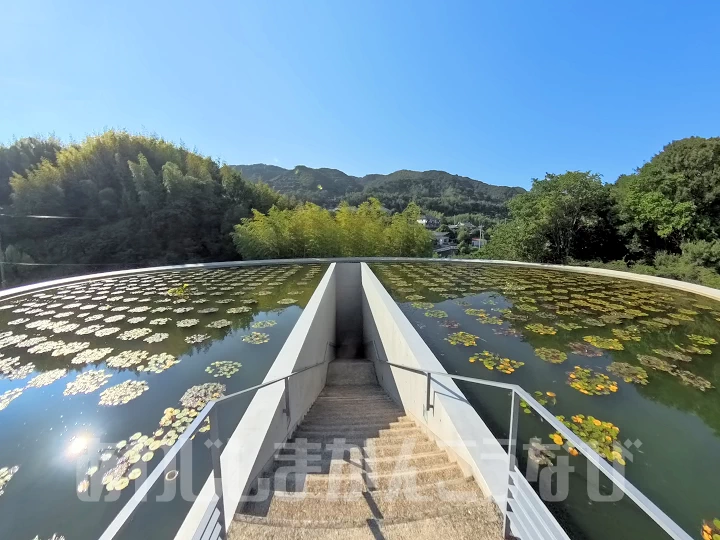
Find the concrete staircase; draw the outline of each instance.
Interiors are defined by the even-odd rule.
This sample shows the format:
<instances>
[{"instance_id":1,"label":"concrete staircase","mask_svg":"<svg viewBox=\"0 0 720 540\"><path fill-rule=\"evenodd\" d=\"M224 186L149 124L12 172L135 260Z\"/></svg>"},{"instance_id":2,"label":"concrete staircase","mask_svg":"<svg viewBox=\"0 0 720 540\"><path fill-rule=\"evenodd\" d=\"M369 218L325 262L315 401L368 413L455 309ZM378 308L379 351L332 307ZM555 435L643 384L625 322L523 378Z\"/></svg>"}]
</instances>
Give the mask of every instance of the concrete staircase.
<instances>
[{"instance_id":1,"label":"concrete staircase","mask_svg":"<svg viewBox=\"0 0 720 540\"><path fill-rule=\"evenodd\" d=\"M453 463L384 392L377 383L372 362L358 360L335 360L329 365L327 384L294 435L276 455L274 462L256 481L250 493L252 500L241 506L230 528L229 538L329 539L333 538L437 540L441 536L457 539L501 539L501 519L495 505L484 497L474 480L465 478L459 466Z\"/></svg>"}]
</instances>

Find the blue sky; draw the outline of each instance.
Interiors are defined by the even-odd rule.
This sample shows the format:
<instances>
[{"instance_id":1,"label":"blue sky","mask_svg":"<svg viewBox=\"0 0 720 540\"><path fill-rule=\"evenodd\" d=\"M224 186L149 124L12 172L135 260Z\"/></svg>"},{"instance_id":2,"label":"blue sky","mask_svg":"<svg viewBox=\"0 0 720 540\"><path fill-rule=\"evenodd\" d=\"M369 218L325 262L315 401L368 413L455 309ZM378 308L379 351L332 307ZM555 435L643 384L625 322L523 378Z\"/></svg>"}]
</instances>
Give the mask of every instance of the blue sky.
<instances>
[{"instance_id":1,"label":"blue sky","mask_svg":"<svg viewBox=\"0 0 720 540\"><path fill-rule=\"evenodd\" d=\"M496 184L528 186L531 178L571 169L592 170L610 181L647 161L669 141L693 135L720 136L720 4L717 0L671 1L490 0L461 2L378 0L186 2L147 1L39 0L31 2L2 2L0 79L0 141L7 143L17 136L53 133L65 140L78 140L109 127L156 133L230 163L274 163L289 168L297 164L339 168L351 174L386 173L402 168L445 170Z\"/></svg>"}]
</instances>

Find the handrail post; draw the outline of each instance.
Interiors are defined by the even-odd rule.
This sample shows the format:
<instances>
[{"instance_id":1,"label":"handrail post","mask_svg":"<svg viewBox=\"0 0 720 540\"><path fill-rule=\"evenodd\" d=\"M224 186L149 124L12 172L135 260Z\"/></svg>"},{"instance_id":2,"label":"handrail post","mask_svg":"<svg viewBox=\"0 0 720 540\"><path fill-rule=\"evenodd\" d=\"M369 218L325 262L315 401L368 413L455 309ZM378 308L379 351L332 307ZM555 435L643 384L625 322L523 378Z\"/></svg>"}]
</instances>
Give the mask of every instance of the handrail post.
<instances>
[{"instance_id":1,"label":"handrail post","mask_svg":"<svg viewBox=\"0 0 720 540\"><path fill-rule=\"evenodd\" d=\"M285 407L283 411L288 417L288 423L290 423L291 412L290 411L290 394L289 381L289 377L284 378L285 388Z\"/></svg>"},{"instance_id":2,"label":"handrail post","mask_svg":"<svg viewBox=\"0 0 720 540\"><path fill-rule=\"evenodd\" d=\"M426 410L428 413L430 409L434 409L434 405L431 402L431 393L432 375L429 373L427 373L426 378Z\"/></svg>"},{"instance_id":3,"label":"handrail post","mask_svg":"<svg viewBox=\"0 0 720 540\"><path fill-rule=\"evenodd\" d=\"M518 394L515 390L511 390L511 406L509 427L508 434L508 485L506 494L507 498L504 507L504 530L503 528L504 537L509 537L510 533L510 520L508 516L510 509L509 499L511 498L510 486L512 482L511 476L515 469L517 446L518 428L518 424L520 408L520 398Z\"/></svg>"},{"instance_id":4,"label":"handrail post","mask_svg":"<svg viewBox=\"0 0 720 540\"><path fill-rule=\"evenodd\" d=\"M219 430L217 412L217 406L213 406L210 412L210 439L209 439L214 481L214 487L215 493L218 498L217 505L220 514L218 522L221 527L219 538L226 539L227 531L227 527L225 515L221 470L220 451L221 442L219 436Z\"/></svg>"}]
</instances>

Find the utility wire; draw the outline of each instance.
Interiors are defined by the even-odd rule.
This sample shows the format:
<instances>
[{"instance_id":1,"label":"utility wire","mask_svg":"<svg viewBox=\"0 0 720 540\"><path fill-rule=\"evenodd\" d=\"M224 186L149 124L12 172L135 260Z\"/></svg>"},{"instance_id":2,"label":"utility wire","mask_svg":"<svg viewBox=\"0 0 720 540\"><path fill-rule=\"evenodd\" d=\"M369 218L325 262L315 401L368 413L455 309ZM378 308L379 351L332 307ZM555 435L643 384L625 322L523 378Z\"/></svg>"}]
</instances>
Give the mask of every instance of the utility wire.
<instances>
[{"instance_id":1,"label":"utility wire","mask_svg":"<svg viewBox=\"0 0 720 540\"><path fill-rule=\"evenodd\" d=\"M13 262L9 262L5 261L0 264L8 265L23 266L110 266L127 265L130 263L33 263Z\"/></svg>"},{"instance_id":2,"label":"utility wire","mask_svg":"<svg viewBox=\"0 0 720 540\"><path fill-rule=\"evenodd\" d=\"M57 264L49 263L10 263L5 261L4 253L2 245L2 240L0 235L0 287L4 288L6 284L5 275L5 265L26 266L89 266L86 264L58 263ZM21 218L40 219L83 220L98 220L99 218L78 217L70 216L27 215L19 215L0 213L0 216L4 217ZM97 264L91 266L116 266L121 263L116 264Z\"/></svg>"},{"instance_id":3,"label":"utility wire","mask_svg":"<svg viewBox=\"0 0 720 540\"><path fill-rule=\"evenodd\" d=\"M100 218L85 217L65 216L59 216L37 215L19 215L0 213L0 216L6 217L23 218L46 219L61 219L84 220L99 220Z\"/></svg>"}]
</instances>

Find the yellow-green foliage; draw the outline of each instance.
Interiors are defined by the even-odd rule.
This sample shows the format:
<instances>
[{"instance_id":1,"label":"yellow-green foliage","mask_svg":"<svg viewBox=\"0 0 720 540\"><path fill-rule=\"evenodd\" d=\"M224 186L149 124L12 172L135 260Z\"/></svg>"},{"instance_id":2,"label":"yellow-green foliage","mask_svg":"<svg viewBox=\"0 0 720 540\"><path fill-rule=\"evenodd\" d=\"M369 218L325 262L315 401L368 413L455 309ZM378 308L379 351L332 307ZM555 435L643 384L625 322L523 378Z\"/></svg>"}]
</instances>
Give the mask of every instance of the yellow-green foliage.
<instances>
[{"instance_id":1,"label":"yellow-green foliage","mask_svg":"<svg viewBox=\"0 0 720 540\"><path fill-rule=\"evenodd\" d=\"M246 259L355 256L429 256L432 252L432 236L417 220L420 215L420 208L412 203L402 212L389 217L382 210L378 200L372 199L355 208L344 203L334 215L330 211L311 203L305 203L293 209L271 208L267 214L254 210L252 217L244 219L235 228L233 238L238 252Z\"/></svg>"}]
</instances>

